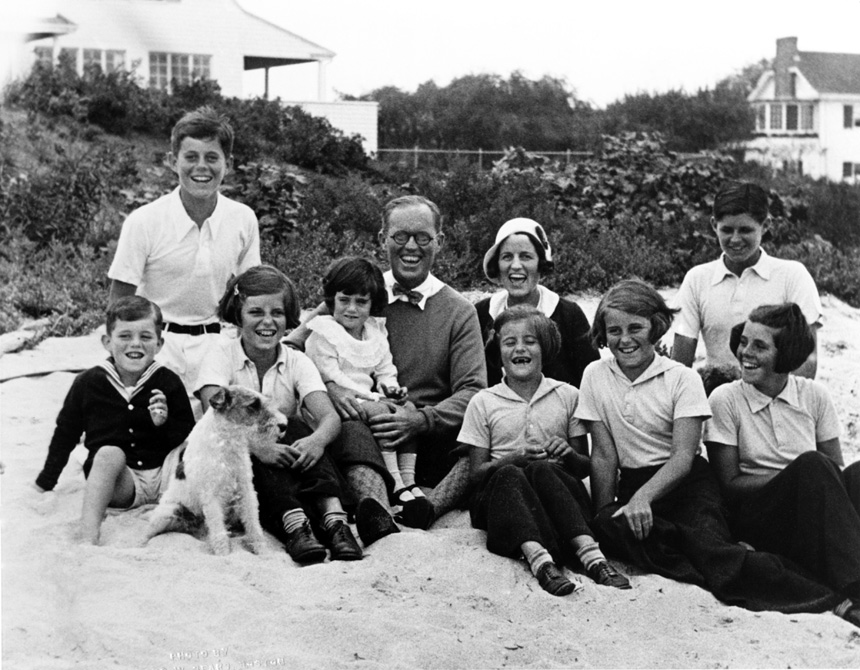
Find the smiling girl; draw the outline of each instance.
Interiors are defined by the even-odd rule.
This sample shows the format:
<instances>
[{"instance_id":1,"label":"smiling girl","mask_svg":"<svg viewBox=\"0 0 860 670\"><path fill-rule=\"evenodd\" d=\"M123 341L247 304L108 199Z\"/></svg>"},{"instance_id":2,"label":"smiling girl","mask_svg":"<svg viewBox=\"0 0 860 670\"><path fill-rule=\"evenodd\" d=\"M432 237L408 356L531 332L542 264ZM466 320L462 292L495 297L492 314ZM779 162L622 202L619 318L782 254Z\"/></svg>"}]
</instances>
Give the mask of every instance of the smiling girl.
<instances>
[{"instance_id":1,"label":"smiling girl","mask_svg":"<svg viewBox=\"0 0 860 670\"><path fill-rule=\"evenodd\" d=\"M557 355L561 339L554 323L534 307L520 306L504 311L496 321L501 357L506 375L503 382L478 393L469 404L458 440L470 448L472 481L478 486L470 507L473 526L487 531L487 548L494 553L515 558L524 555L543 590L560 597L574 591L576 585L557 567L557 561L576 561L596 583L623 589L630 588L629 581L607 562L590 530L591 504L581 478L588 474L588 450L584 427L573 415L579 395L575 387L545 377L541 372L544 362Z\"/></svg>"},{"instance_id":2,"label":"smiling girl","mask_svg":"<svg viewBox=\"0 0 860 670\"><path fill-rule=\"evenodd\" d=\"M391 413L395 403L405 401L407 389L398 385L396 368L393 362L384 318L379 317L388 299L381 270L369 260L355 257L345 257L332 262L323 280L323 290L326 306L331 315L318 315L307 323L310 334L305 345L307 354L318 368L325 383L332 383L354 392L359 400L359 411L365 421L379 414ZM410 439L394 449L378 441L393 490L391 494L392 502L402 506L401 518L408 525L426 529L432 521L432 507L415 481L417 445Z\"/></svg>"},{"instance_id":3,"label":"smiling girl","mask_svg":"<svg viewBox=\"0 0 860 670\"><path fill-rule=\"evenodd\" d=\"M843 463L836 410L824 385L790 374L815 346L814 337L798 305L791 303L758 307L731 331L731 346L741 365L742 379L716 388L710 399L714 417L706 426L705 438L709 455L730 505L732 528L738 538L760 549L789 557L844 598L835 612L860 627L860 461L841 471Z\"/></svg>"},{"instance_id":4,"label":"smiling girl","mask_svg":"<svg viewBox=\"0 0 860 670\"><path fill-rule=\"evenodd\" d=\"M561 351L553 360L545 361L544 375L579 387L585 366L599 357L589 338L590 325L584 313L575 302L563 298L539 283L542 277L553 270L552 250L544 229L538 222L525 218L515 218L504 223L497 232L494 245L485 253L483 266L486 277L500 286L501 290L475 304L485 342L488 383L491 386L501 381L502 368L495 331L494 321L506 308L521 304L536 307L557 325L561 337Z\"/></svg>"},{"instance_id":5,"label":"smiling girl","mask_svg":"<svg viewBox=\"0 0 860 670\"><path fill-rule=\"evenodd\" d=\"M837 604L831 590L793 571L777 556L763 552L749 552L733 540L724 516L719 487L707 462L700 455L702 423L711 413L700 377L691 369L657 354L654 346L669 329L673 314L657 291L641 280L625 280L612 287L600 301L591 332L596 346L609 348L613 357L593 363L585 370L576 417L587 422L592 436L591 483L596 515L594 527L603 547L651 572L706 588L723 601L751 609L789 612L822 611Z\"/></svg>"},{"instance_id":6,"label":"smiling girl","mask_svg":"<svg viewBox=\"0 0 860 670\"><path fill-rule=\"evenodd\" d=\"M289 554L298 563L311 563L325 560L326 550L313 533L308 514L314 517L334 560L358 560L363 554L348 525L339 478L326 453L326 448L340 433L340 421L317 370L306 356L281 344L286 329L298 325L299 307L295 288L290 280L274 267L262 265L250 269L229 282L219 305L219 317L239 329L238 338L222 338L208 353L198 378L197 389L205 409L219 386L238 384L266 395L289 421L285 437L273 449L260 444L252 453L254 485L258 495L262 526L283 541ZM302 410L310 415L310 429L300 417Z\"/></svg>"}]
</instances>

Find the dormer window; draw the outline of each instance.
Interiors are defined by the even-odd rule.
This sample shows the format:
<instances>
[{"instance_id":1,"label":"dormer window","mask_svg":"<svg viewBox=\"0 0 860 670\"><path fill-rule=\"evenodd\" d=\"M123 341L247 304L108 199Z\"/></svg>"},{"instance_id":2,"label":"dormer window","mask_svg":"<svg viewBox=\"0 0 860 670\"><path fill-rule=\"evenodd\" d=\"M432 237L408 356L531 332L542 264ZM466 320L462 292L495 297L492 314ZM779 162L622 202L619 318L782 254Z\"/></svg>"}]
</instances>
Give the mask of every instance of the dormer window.
<instances>
[{"instance_id":1,"label":"dormer window","mask_svg":"<svg viewBox=\"0 0 860 670\"><path fill-rule=\"evenodd\" d=\"M789 95L792 99L797 97L797 73L793 72L789 74Z\"/></svg>"}]
</instances>

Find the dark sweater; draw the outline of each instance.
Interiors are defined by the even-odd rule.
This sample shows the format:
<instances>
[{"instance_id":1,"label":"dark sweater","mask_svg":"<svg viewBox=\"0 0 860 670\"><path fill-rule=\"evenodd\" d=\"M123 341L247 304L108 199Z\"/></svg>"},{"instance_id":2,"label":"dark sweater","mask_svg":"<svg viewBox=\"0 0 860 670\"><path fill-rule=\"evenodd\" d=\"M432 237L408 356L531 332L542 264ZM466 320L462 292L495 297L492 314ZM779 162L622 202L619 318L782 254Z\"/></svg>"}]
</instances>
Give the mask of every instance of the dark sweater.
<instances>
[{"instance_id":1,"label":"dark sweater","mask_svg":"<svg viewBox=\"0 0 860 670\"><path fill-rule=\"evenodd\" d=\"M398 371L398 382L409 389L409 397L428 419L431 434L456 434L460 427L467 405L476 392L487 387L480 330L473 306L449 286L445 287L429 298L423 310L406 302L398 301L390 304L383 310L393 359Z\"/></svg>"},{"instance_id":2,"label":"dark sweater","mask_svg":"<svg viewBox=\"0 0 860 670\"><path fill-rule=\"evenodd\" d=\"M35 483L45 490L52 490L81 436L85 433L84 445L90 452L84 467L85 472L89 471L95 454L100 447L108 445L116 446L124 450L129 468L145 470L160 467L169 452L184 441L194 425L193 413L182 382L174 372L159 364L142 383L129 402L113 385L106 370L100 366L93 367L77 376L70 389L59 415L44 467ZM156 389L162 391L167 398L168 420L159 428L153 424L148 408L151 392Z\"/></svg>"},{"instance_id":3,"label":"dark sweater","mask_svg":"<svg viewBox=\"0 0 860 670\"><path fill-rule=\"evenodd\" d=\"M590 323L580 307L576 303L561 298L550 318L558 326L561 336L561 351L554 360L544 362L543 372L546 377L565 382L579 388L585 367L591 362L601 358L598 352L592 345L589 337ZM488 386L491 387L502 381L502 368L498 344L493 336L494 321L489 313L490 298L486 298L475 304L485 345Z\"/></svg>"}]
</instances>

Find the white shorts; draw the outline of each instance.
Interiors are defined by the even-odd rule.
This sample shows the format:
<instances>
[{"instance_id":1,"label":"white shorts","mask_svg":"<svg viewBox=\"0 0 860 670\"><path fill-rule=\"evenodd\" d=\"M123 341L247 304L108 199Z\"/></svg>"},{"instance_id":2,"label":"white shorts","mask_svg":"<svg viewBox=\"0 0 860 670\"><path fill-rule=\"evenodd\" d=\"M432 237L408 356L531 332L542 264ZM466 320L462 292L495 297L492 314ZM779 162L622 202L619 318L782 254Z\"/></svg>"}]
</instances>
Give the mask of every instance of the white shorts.
<instances>
[{"instance_id":1,"label":"white shorts","mask_svg":"<svg viewBox=\"0 0 860 670\"><path fill-rule=\"evenodd\" d=\"M182 381L194 412L195 421L199 421L202 416L202 406L200 401L194 394L194 389L202 362L210 346L215 346L219 337L219 333L210 333L199 335L192 335L167 331L163 333L164 345L156 358L160 363L166 366L176 373Z\"/></svg>"},{"instance_id":2,"label":"white shorts","mask_svg":"<svg viewBox=\"0 0 860 670\"><path fill-rule=\"evenodd\" d=\"M176 468L179 461L179 456L185 445L184 443L173 449L166 457L161 467L142 470L129 469L133 480L135 491L135 496L130 508L139 507L144 505L157 503L161 495L167 488L170 482L175 476Z\"/></svg>"}]
</instances>

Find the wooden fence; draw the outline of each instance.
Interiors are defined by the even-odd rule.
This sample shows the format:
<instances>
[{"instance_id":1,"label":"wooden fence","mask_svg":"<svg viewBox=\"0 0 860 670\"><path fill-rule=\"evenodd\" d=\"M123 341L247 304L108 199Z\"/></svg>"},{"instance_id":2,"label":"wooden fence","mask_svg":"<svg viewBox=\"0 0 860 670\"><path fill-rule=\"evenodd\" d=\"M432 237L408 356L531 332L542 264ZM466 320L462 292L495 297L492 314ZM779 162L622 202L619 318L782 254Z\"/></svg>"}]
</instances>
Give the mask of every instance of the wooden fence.
<instances>
[{"instance_id":1,"label":"wooden fence","mask_svg":"<svg viewBox=\"0 0 860 670\"><path fill-rule=\"evenodd\" d=\"M384 162L397 162L407 166L410 162L413 168L418 168L422 161L424 167L431 165L435 167L448 167L449 163L465 162L476 163L479 169L490 168L493 162L503 157L508 152L499 150L424 149L417 147L407 149L399 148L378 148L376 154L377 159ZM565 164L592 156L592 152L566 150L568 151L529 151L528 153L549 157L556 160L564 160Z\"/></svg>"}]
</instances>

